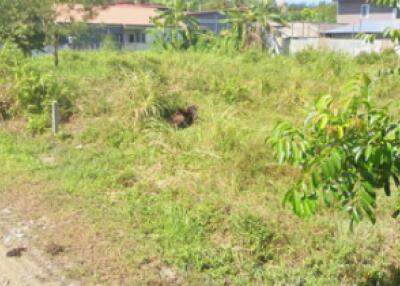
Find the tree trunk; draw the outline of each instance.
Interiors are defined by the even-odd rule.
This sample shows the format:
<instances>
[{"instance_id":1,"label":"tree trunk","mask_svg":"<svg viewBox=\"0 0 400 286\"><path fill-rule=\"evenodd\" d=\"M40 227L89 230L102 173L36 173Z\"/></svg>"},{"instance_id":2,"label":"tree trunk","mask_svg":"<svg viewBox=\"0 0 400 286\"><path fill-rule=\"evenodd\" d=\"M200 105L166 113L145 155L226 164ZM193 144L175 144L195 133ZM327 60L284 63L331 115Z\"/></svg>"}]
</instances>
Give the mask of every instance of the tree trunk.
<instances>
[{"instance_id":1,"label":"tree trunk","mask_svg":"<svg viewBox=\"0 0 400 286\"><path fill-rule=\"evenodd\" d=\"M54 65L57 67L59 64L59 40L58 35L55 35L54 44Z\"/></svg>"}]
</instances>

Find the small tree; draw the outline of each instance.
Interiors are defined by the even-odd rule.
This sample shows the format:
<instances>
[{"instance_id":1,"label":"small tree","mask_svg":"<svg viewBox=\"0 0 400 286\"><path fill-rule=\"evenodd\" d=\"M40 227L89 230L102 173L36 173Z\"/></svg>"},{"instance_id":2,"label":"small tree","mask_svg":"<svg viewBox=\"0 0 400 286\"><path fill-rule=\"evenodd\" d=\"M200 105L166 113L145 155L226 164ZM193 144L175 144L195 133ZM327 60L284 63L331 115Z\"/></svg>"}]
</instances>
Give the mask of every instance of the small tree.
<instances>
[{"instance_id":1,"label":"small tree","mask_svg":"<svg viewBox=\"0 0 400 286\"><path fill-rule=\"evenodd\" d=\"M23 0L2 0L0 3L0 42L11 42L17 45L24 53L26 55L30 54L32 50L39 50L43 49L46 36L43 28L44 26L41 17L43 9L41 0L33 0L28 2Z\"/></svg>"},{"instance_id":2,"label":"small tree","mask_svg":"<svg viewBox=\"0 0 400 286\"><path fill-rule=\"evenodd\" d=\"M400 172L400 125L391 118L384 109L377 108L371 100L371 81L367 76L363 75L356 80L351 82L347 93L337 100L329 95L324 95L316 101L314 109L306 119L303 128L298 128L288 123L281 123L277 125L267 142L273 146L276 156L280 163L288 163L298 168L300 176L294 186L287 192L284 201L291 204L295 213L300 216L305 217L313 215L316 211L321 201L328 205L337 202L341 204L351 217L351 227L366 215L373 224L376 220L375 214L377 193L381 188L389 197L392 192L391 181L398 187L400 183L398 176ZM394 215L399 215L397 210Z\"/></svg>"},{"instance_id":3,"label":"small tree","mask_svg":"<svg viewBox=\"0 0 400 286\"><path fill-rule=\"evenodd\" d=\"M11 42L18 46L23 51L25 55L30 55L33 51L38 50L42 51L47 46L52 46L54 50L54 63L58 66L58 53L60 37L68 34L76 29L72 22L71 25L60 25L56 22L57 16L57 5L62 4L68 4L72 5L77 3L84 4L85 8L89 8L95 4L105 3L105 0L32 0L28 1L24 0L0 0L0 42ZM85 10L89 13L90 9Z\"/></svg>"}]
</instances>

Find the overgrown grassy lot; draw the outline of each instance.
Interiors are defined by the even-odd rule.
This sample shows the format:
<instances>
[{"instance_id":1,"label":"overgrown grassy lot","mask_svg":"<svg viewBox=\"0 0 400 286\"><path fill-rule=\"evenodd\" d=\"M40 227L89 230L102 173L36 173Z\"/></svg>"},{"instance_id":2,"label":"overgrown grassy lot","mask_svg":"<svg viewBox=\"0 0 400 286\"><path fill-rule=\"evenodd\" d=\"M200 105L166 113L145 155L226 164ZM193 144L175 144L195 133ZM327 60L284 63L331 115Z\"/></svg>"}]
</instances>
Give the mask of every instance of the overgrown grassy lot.
<instances>
[{"instance_id":1,"label":"overgrown grassy lot","mask_svg":"<svg viewBox=\"0 0 400 286\"><path fill-rule=\"evenodd\" d=\"M110 244L109 254L118 257L119 270L100 269L94 274L90 272L75 274L87 277L89 283L101 282L107 285L146 285L154 282L160 268L169 270L169 275L162 275L164 284L203 285L398 285L400 281L400 223L389 216L398 197L380 198L377 225L362 222L351 234L348 227L349 220L344 212L333 207L321 209L318 215L308 220L298 219L281 201L297 174L297 170L276 164L270 147L264 143L273 126L280 120L289 120L301 125L316 97L327 92L340 97L349 80L361 71L374 75L379 68L391 66L397 59L394 54L364 55L354 58L341 54L307 51L288 57L263 55L253 51L240 55L227 55L192 52L158 53L66 52L61 55L60 67L54 69L51 58L43 57L22 60L17 66L40 72L37 92L23 80L32 72L20 73L19 79L2 80L0 95L10 101L12 118L0 124L0 187L0 191L19 186L19 178L39 178L43 184L55 186L54 201L61 192L77 199L72 202L57 201L60 208L80 210ZM69 114L58 136L54 138L32 109L29 102L26 106L14 98L26 98L30 93L49 94L49 84L64 104L64 112ZM400 90L399 77L391 77L378 81L374 87L374 99L397 115ZM191 128L177 130L168 123L168 117L175 109L193 104L199 107L199 118ZM43 113L47 114L47 106L42 106Z\"/></svg>"}]
</instances>

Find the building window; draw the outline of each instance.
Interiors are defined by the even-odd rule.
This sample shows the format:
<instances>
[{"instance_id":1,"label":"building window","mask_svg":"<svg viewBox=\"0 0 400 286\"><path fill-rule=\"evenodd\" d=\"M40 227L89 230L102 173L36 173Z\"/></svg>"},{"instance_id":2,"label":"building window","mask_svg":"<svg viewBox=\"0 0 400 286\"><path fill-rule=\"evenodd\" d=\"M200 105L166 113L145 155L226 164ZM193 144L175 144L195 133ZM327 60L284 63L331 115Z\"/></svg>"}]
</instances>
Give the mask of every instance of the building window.
<instances>
[{"instance_id":1,"label":"building window","mask_svg":"<svg viewBox=\"0 0 400 286\"><path fill-rule=\"evenodd\" d=\"M361 17L363 18L367 18L369 17L370 9L370 4L362 4L361 7Z\"/></svg>"},{"instance_id":2,"label":"building window","mask_svg":"<svg viewBox=\"0 0 400 286\"><path fill-rule=\"evenodd\" d=\"M135 31L135 35L136 43L140 43L141 41L141 32L139 31Z\"/></svg>"},{"instance_id":3,"label":"building window","mask_svg":"<svg viewBox=\"0 0 400 286\"><path fill-rule=\"evenodd\" d=\"M145 31L141 31L137 30L137 31L132 32L132 34L129 34L129 43L146 43L146 35Z\"/></svg>"}]
</instances>

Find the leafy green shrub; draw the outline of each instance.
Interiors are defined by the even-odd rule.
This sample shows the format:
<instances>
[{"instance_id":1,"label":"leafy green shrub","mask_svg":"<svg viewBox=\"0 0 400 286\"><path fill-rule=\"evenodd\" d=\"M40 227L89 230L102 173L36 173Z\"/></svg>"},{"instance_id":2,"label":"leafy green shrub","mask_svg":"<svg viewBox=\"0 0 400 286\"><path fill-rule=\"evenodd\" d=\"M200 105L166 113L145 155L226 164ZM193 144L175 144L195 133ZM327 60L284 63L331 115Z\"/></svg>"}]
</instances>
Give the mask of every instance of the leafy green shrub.
<instances>
[{"instance_id":1,"label":"leafy green shrub","mask_svg":"<svg viewBox=\"0 0 400 286\"><path fill-rule=\"evenodd\" d=\"M62 120L67 120L72 114L72 103L67 94L67 92L61 85L53 73L43 73L37 69L29 65L24 65L18 69L15 75L13 90L15 92L17 108L29 118L28 129L32 130L36 128L39 133L43 132L45 128L50 125L51 105L53 101L57 101L59 105Z\"/></svg>"},{"instance_id":2,"label":"leafy green shrub","mask_svg":"<svg viewBox=\"0 0 400 286\"><path fill-rule=\"evenodd\" d=\"M18 67L24 63L25 57L23 53L11 43L5 43L3 47L0 50L0 120L10 119L14 113L15 106L15 100L12 95L12 88L14 77L15 72Z\"/></svg>"},{"instance_id":3,"label":"leafy green shrub","mask_svg":"<svg viewBox=\"0 0 400 286\"><path fill-rule=\"evenodd\" d=\"M50 111L52 101L57 101L60 106L63 119L67 119L72 113L72 104L67 95L67 91L62 87L53 73L44 73L28 65L25 65L18 70L16 75L14 87L17 99L18 106L28 113L38 114Z\"/></svg>"},{"instance_id":4,"label":"leafy green shrub","mask_svg":"<svg viewBox=\"0 0 400 286\"><path fill-rule=\"evenodd\" d=\"M38 134L42 134L50 125L49 117L45 114L29 114L27 128L30 133L34 135Z\"/></svg>"},{"instance_id":5,"label":"leafy green shrub","mask_svg":"<svg viewBox=\"0 0 400 286\"><path fill-rule=\"evenodd\" d=\"M15 71L19 66L23 64L26 58L25 57L22 51L17 48L14 44L7 42L6 42L2 48L0 50L0 83L7 78L12 77Z\"/></svg>"},{"instance_id":6,"label":"leafy green shrub","mask_svg":"<svg viewBox=\"0 0 400 286\"><path fill-rule=\"evenodd\" d=\"M297 182L285 197L285 202L290 202L295 213L300 216L309 216L315 213L321 198L328 206L337 201L345 208L351 217L351 227L366 215L374 224L376 220L376 210L377 189L384 189L386 195L391 196L391 178L398 187L400 183L398 176L400 172L400 131L399 124L389 117L385 111L378 108L370 101L371 91L371 80L364 75L349 85L348 93L336 100L329 95L321 96L315 104L315 109L306 119L304 129L297 128L288 123L282 123L277 126L268 141L273 146L277 157L281 163L286 162L300 168L301 175ZM394 215L398 215L400 211L396 211Z\"/></svg>"},{"instance_id":7,"label":"leafy green shrub","mask_svg":"<svg viewBox=\"0 0 400 286\"><path fill-rule=\"evenodd\" d=\"M9 117L15 113L24 114L28 119L28 129L34 133L42 133L46 127L48 127L50 123L51 105L52 101L58 101L63 121L67 119L72 115L72 100L67 96L67 91L52 72L42 72L39 67L35 66L12 44L6 43L4 47L0 50L0 93L1 111L2 117Z\"/></svg>"}]
</instances>

